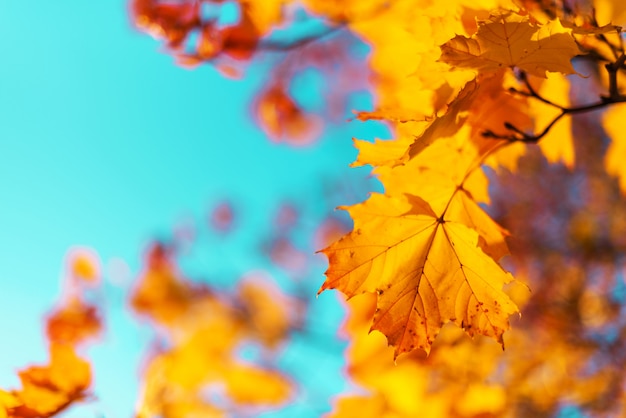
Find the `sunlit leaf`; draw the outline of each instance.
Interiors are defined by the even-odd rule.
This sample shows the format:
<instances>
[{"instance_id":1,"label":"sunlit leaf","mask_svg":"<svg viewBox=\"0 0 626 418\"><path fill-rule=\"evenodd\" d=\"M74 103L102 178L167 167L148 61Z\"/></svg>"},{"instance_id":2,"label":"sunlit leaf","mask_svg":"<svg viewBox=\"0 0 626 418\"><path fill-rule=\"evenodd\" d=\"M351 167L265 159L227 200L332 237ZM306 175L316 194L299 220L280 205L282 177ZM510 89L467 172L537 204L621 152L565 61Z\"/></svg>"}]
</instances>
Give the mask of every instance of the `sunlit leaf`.
<instances>
[{"instance_id":1,"label":"sunlit leaf","mask_svg":"<svg viewBox=\"0 0 626 418\"><path fill-rule=\"evenodd\" d=\"M77 356L73 348L69 345L57 344L52 344L50 348L50 363L45 366L32 366L19 372L19 376L22 383L22 389L15 392L16 397L20 399L21 404L14 409L13 413L18 417L31 417L50 416L66 408L73 402L83 399L87 396L86 392L91 383L91 369L89 363Z\"/></svg>"},{"instance_id":2,"label":"sunlit leaf","mask_svg":"<svg viewBox=\"0 0 626 418\"><path fill-rule=\"evenodd\" d=\"M513 279L479 247L479 234L461 223L439 218L425 201L415 197L405 201L374 194L367 202L349 209L356 225L353 232L324 250L330 264L326 281L320 290L336 288L350 297L364 292L377 293L378 297L372 328L381 331L395 348L396 355L416 349L429 350L442 325L449 321L462 327L471 335L478 334L490 336L501 342L503 333L508 327L508 317L518 310L501 288Z\"/></svg>"},{"instance_id":3,"label":"sunlit leaf","mask_svg":"<svg viewBox=\"0 0 626 418\"><path fill-rule=\"evenodd\" d=\"M565 29L557 19L545 25L539 25L532 23L528 17L512 13L497 15L492 15L489 20L479 23L478 32L470 38L462 36L457 36L442 46L442 53L441 60L455 67L464 68L471 68L481 72L496 71L504 67L516 67L540 77L545 77L546 71L568 74L574 74L576 70L572 66L570 60L580 52L569 30Z\"/></svg>"}]
</instances>

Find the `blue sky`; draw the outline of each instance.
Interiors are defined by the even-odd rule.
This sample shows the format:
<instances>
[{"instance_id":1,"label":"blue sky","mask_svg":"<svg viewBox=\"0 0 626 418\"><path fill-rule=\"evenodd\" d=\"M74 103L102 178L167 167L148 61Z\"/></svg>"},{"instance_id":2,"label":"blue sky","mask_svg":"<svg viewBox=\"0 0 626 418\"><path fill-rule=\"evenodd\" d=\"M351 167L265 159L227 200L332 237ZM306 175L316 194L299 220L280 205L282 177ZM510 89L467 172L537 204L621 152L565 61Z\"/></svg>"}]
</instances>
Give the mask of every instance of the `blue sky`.
<instances>
[{"instance_id":1,"label":"blue sky","mask_svg":"<svg viewBox=\"0 0 626 418\"><path fill-rule=\"evenodd\" d=\"M287 199L321 206L307 209L315 223L336 204L354 203L322 199L321 180L346 182L361 191L374 186L366 171L347 168L356 155L350 138L383 135L382 131L354 122L335 128L313 147L296 149L271 144L249 118L248 106L257 86L263 81L262 74L251 70L243 81L226 80L208 66L189 71L175 66L171 57L161 52L157 41L132 29L124 1L21 2L0 0L0 33L4 63L0 68L0 214L0 336L0 388L17 386L16 369L46 360L41 318L59 298L64 256L72 246L89 246L97 251L105 268L122 259L136 275L145 245L153 238L168 232L183 217L201 218L217 202L227 197L243 210L238 235L220 248L220 258L208 258L200 264L207 274L234 277L251 269L264 268L262 260L249 254L279 203ZM150 331L139 327L125 309L124 289L109 285L105 293L109 328L102 343L90 351L96 367L96 393L100 399L91 409L113 417L130 417L136 394L138 364ZM316 308L341 318L335 294L321 297ZM341 347L337 345L335 363L329 362L329 375L339 379ZM323 262L312 278L316 289L323 279Z\"/></svg>"}]
</instances>

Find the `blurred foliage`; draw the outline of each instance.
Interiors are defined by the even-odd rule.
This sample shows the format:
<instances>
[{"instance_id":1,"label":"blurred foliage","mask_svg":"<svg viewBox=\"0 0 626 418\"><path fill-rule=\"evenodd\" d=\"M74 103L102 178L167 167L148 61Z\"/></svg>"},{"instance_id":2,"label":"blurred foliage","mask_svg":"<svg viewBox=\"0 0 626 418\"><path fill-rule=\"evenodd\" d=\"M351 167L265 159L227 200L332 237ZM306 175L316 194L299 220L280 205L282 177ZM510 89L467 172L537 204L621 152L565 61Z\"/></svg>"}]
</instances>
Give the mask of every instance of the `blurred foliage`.
<instances>
[{"instance_id":1,"label":"blurred foliage","mask_svg":"<svg viewBox=\"0 0 626 418\"><path fill-rule=\"evenodd\" d=\"M253 273L228 288L186 278L177 265L183 251L196 245L197 230L187 225L175 230L170 242L155 242L146 252L143 269L129 296L129 309L155 332L142 368L142 386L135 413L137 417L251 416L287 407L304 389L282 362L287 347L299 337L314 345L318 328L312 320L312 252L322 248L330 263L321 290L338 289L349 298L341 337L348 340L344 371L353 388L336 397L330 417L556 417L568 410L599 418L625 415L626 289L624 249L626 237L625 90L622 84L626 58L620 24L626 23L626 6L617 0L456 0L444 3L430 0L368 1L285 0L131 0L130 13L138 28L163 41L166 50L183 66L211 65L227 77L240 77L252 66L267 68L267 80L252 102L252 116L271 140L304 147L317 140L326 123L342 119L352 93L367 89L375 98L375 109L355 109L355 120L385 122L394 139L356 140L359 156L354 166L369 165L385 191L346 208L354 223L352 230L338 216L326 217L304 244L295 232L303 225L298 205L286 203L278 209L272 232L258 247L273 264L293 280L288 290L266 274ZM104 314L98 298L101 275L96 254L85 249L69 254L63 298L45 321L51 361L19 371L22 388L0 392L0 417L52 417L93 396L91 364L78 352L102 333ZM213 233L225 237L237 227L239 211L225 200L206 218ZM320 102L312 105L298 96L297 81L311 74ZM338 189L346 204L354 202L349 190Z\"/></svg>"}]
</instances>

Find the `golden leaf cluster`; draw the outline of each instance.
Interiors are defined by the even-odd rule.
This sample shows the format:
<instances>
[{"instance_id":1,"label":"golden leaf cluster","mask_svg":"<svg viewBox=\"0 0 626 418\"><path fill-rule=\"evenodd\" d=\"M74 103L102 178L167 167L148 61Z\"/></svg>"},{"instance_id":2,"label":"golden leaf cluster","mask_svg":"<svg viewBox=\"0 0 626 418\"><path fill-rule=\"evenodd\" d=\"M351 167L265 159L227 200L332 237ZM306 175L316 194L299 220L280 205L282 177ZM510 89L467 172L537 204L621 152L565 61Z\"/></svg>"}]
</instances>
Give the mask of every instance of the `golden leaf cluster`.
<instances>
[{"instance_id":1,"label":"golden leaf cluster","mask_svg":"<svg viewBox=\"0 0 626 418\"><path fill-rule=\"evenodd\" d=\"M227 76L238 77L254 62L270 63L273 69L252 107L255 118L272 141L302 146L314 142L324 121L340 119L350 92L367 87L374 98L374 109L353 111L358 121L385 123L392 138L354 141L359 154L352 166L369 166L385 190L345 209L353 220L353 229L322 249L329 262L320 293L334 288L346 296L347 317L343 329L350 342L344 359L348 378L363 391L342 393L335 401L331 417L475 417L562 416L569 406L590 416L624 416L626 401L626 321L624 281L626 242L626 143L624 138L626 53L620 25L626 23L626 6L617 0L546 1L540 0L405 0L201 1L131 0L131 13L137 26L161 40L182 66L212 65ZM146 257L144 269L130 296L130 308L156 331L144 369L136 417L209 417L251 415L286 405L295 395L297 386L276 363L276 353L306 316L302 302L285 294L269 280L248 277L228 292L185 279L165 246L155 245ZM94 255L86 250L69 257L68 279L72 289L46 320L51 362L19 371L22 388L0 392L0 417L51 417L90 396L91 374L90 364L76 353L80 345L98 335L102 327L100 308L89 296L99 285L99 268ZM309 110L294 96L292 81L313 67L326 82L324 111ZM278 237L269 252L275 264L301 271L302 255L285 236ZM303 16L313 19L322 29L292 37L282 35ZM251 345L264 354L263 361L245 361L237 352ZM217 224L224 234L232 227L232 209L226 206ZM236 7L238 18L225 24L219 17L226 7ZM352 49L356 43L369 46L366 58L358 58ZM335 224L319 240L343 230Z\"/></svg>"}]
</instances>

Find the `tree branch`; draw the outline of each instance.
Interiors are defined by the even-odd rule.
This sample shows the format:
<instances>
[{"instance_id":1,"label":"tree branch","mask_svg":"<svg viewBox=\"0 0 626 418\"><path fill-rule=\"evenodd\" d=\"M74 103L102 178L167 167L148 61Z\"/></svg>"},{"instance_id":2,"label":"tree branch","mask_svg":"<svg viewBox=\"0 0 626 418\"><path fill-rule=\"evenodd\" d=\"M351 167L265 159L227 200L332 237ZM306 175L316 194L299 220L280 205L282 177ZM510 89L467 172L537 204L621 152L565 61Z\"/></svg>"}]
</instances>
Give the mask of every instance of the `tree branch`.
<instances>
[{"instance_id":1,"label":"tree branch","mask_svg":"<svg viewBox=\"0 0 626 418\"><path fill-rule=\"evenodd\" d=\"M326 37L345 28L347 24L343 23L335 26L326 27L325 30L319 33L311 34L298 39L284 40L280 40L262 39L257 46L257 50L276 52L284 52L302 47L308 44Z\"/></svg>"},{"instance_id":2,"label":"tree branch","mask_svg":"<svg viewBox=\"0 0 626 418\"><path fill-rule=\"evenodd\" d=\"M561 111L540 133L529 134L520 129L508 122L504 123L505 128L512 133L504 134L499 134L489 130L483 132L482 135L487 138L501 139L513 142L517 142L536 143L545 136L558 121L568 114L585 113L606 107L614 104L626 102L626 96L620 93L619 89L617 76L621 69L626 69L626 55L623 51L615 61L605 65L609 78L608 95L601 95L599 101L584 105L572 107L566 107L559 105L540 95L531 85L525 72L520 72L520 78L524 85L527 91L521 91L514 88L508 89L512 94L519 94L540 101Z\"/></svg>"}]
</instances>

